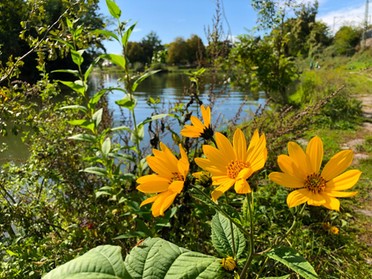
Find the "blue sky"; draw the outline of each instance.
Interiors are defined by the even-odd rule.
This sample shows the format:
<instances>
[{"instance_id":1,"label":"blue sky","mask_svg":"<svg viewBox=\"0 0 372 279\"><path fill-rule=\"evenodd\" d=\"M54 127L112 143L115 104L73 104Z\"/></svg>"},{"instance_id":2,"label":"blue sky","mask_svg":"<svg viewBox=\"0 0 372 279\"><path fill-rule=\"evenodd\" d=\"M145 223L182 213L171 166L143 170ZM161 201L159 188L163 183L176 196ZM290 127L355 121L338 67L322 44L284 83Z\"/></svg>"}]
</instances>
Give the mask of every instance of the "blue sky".
<instances>
[{"instance_id":1,"label":"blue sky","mask_svg":"<svg viewBox=\"0 0 372 279\"><path fill-rule=\"evenodd\" d=\"M193 34L200 36L206 45L205 29L212 25L212 19L215 13L215 6L216 0L116 0L122 11L122 20L130 20L130 23L138 22L130 39L132 41L139 41L152 31L156 32L163 44L170 43L177 37L189 38ZM364 19L366 0L319 0L319 6L317 19L326 23L332 31L337 31L338 28L344 24L353 25L361 25ZM223 8L223 27L226 34L234 37L241 34L248 34L256 24L256 12L252 9L250 0L220 0ZM113 42L106 42L105 45L109 52L116 53L120 52L120 46ZM105 0L99 0L100 12L104 15L109 15ZM372 15L372 6L370 3L369 14ZM314 0L304 0L301 2L314 2ZM371 15L368 20L371 24Z\"/></svg>"}]
</instances>

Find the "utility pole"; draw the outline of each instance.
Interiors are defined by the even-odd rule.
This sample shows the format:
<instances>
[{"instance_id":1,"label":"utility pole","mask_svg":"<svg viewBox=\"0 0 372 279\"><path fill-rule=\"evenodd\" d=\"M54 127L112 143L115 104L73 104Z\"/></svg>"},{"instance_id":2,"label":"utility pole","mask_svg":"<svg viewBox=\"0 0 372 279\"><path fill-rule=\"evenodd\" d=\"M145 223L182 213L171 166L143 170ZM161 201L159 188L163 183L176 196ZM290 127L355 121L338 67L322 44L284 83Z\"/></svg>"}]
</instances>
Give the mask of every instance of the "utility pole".
<instances>
[{"instance_id":1,"label":"utility pole","mask_svg":"<svg viewBox=\"0 0 372 279\"><path fill-rule=\"evenodd\" d=\"M362 48L363 50L366 46L366 34L368 30L368 26L369 12L369 0L366 0L365 12L364 25L364 29L362 35Z\"/></svg>"}]
</instances>

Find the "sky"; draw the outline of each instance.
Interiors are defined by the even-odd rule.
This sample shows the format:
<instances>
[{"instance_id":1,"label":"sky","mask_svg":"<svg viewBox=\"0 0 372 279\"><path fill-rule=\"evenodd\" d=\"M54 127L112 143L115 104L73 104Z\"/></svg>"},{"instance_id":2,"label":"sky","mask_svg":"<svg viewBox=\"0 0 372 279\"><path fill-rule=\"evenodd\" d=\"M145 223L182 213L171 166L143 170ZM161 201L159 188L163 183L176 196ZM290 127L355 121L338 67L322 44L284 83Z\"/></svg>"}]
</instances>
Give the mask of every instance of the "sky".
<instances>
[{"instance_id":1,"label":"sky","mask_svg":"<svg viewBox=\"0 0 372 279\"><path fill-rule=\"evenodd\" d=\"M129 20L129 24L136 23L136 26L130 38L130 41L139 41L152 31L156 33L160 39L162 44L166 44L175 40L175 38L180 37L187 39L194 34L198 35L203 41L205 45L207 43L206 34L206 30L212 26L212 20L215 13L216 0L116 0L116 2L122 10L121 20ZM353 25L360 26L364 23L366 0L318 0L319 5L317 19L326 23L329 27L331 32L335 32L343 25ZM257 13L253 10L250 0L220 0L223 17L222 19L223 29L226 35L232 38L242 34L252 34L253 27L257 25ZM104 44L109 53L120 53L120 45L116 42L105 42ZM109 18L109 14L105 0L100 0L99 5L101 13ZM369 0L369 23L371 23L372 7L372 0ZM303 0L303 2L314 2L314 0Z\"/></svg>"}]
</instances>

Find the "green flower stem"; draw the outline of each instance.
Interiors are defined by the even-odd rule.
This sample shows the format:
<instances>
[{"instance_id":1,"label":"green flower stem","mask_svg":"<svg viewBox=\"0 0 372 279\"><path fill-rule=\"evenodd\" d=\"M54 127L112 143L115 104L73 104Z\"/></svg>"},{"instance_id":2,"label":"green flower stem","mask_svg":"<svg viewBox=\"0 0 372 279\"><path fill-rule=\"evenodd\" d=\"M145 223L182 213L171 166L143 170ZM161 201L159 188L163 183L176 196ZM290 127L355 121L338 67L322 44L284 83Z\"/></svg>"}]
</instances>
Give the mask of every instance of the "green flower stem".
<instances>
[{"instance_id":1,"label":"green flower stem","mask_svg":"<svg viewBox=\"0 0 372 279\"><path fill-rule=\"evenodd\" d=\"M248 256L246 261L240 274L240 278L246 278L248 269L252 261L254 254L254 235L253 216L253 202L252 193L248 193L250 194L247 194L248 202L248 207L250 222L250 226L249 239L248 237L249 243L249 247Z\"/></svg>"}]
</instances>

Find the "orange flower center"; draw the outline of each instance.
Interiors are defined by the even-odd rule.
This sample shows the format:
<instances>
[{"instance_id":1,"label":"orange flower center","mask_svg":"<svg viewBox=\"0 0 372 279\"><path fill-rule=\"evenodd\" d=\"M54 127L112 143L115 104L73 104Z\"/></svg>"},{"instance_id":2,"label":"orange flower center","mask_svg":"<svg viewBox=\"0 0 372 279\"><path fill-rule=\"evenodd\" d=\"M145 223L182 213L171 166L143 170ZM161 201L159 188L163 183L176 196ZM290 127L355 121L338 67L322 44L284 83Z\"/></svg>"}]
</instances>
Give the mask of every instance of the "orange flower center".
<instances>
[{"instance_id":1,"label":"orange flower center","mask_svg":"<svg viewBox=\"0 0 372 279\"><path fill-rule=\"evenodd\" d=\"M173 172L172 175L173 175L171 179L170 178L170 183L172 183L174 181L184 181L184 176L178 172Z\"/></svg>"},{"instance_id":2,"label":"orange flower center","mask_svg":"<svg viewBox=\"0 0 372 279\"><path fill-rule=\"evenodd\" d=\"M304 185L307 189L315 194L319 194L319 193L323 192L326 187L326 180L319 174L314 173L307 176L307 177Z\"/></svg>"},{"instance_id":3,"label":"orange flower center","mask_svg":"<svg viewBox=\"0 0 372 279\"><path fill-rule=\"evenodd\" d=\"M230 178L235 179L238 175L241 170L245 168L249 168L250 167L249 163L235 160L230 162L227 167L227 176Z\"/></svg>"}]
</instances>

